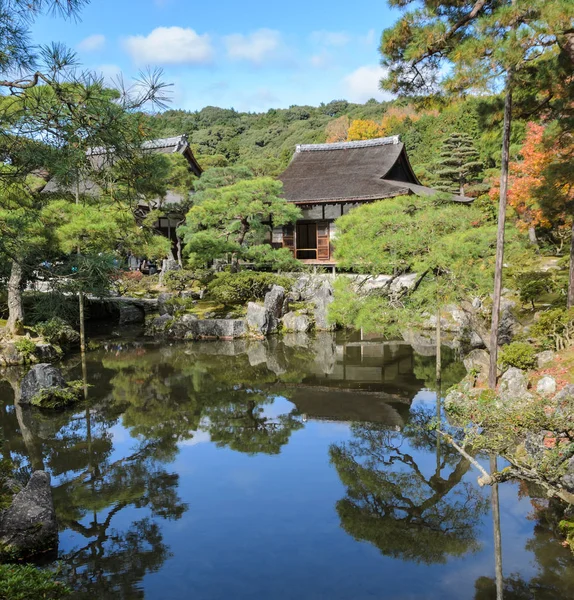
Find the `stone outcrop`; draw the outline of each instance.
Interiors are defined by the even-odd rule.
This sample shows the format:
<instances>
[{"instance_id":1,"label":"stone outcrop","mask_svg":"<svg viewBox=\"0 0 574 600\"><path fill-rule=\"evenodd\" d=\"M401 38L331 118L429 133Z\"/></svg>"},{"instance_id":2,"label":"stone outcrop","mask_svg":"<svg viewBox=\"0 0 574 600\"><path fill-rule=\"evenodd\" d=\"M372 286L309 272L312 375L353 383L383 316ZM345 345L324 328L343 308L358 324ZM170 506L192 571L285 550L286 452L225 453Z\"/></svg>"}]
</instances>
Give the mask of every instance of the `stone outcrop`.
<instances>
[{"instance_id":1,"label":"stone outcrop","mask_svg":"<svg viewBox=\"0 0 574 600\"><path fill-rule=\"evenodd\" d=\"M498 395L501 401L508 402L529 400L533 398L532 394L528 390L528 378L524 371L515 367L511 367L501 376Z\"/></svg>"},{"instance_id":2,"label":"stone outcrop","mask_svg":"<svg viewBox=\"0 0 574 600\"><path fill-rule=\"evenodd\" d=\"M120 304L119 309L120 316L119 317L119 325L141 324L145 322L145 313L143 309L138 306L134 304Z\"/></svg>"},{"instance_id":3,"label":"stone outcrop","mask_svg":"<svg viewBox=\"0 0 574 600\"><path fill-rule=\"evenodd\" d=\"M293 293L296 298L308 303L312 305L313 309L314 327L320 331L334 330L334 325L330 324L328 320L328 309L329 305L334 299L334 295L331 277L326 275L303 275L298 278L293 287Z\"/></svg>"},{"instance_id":4,"label":"stone outcrop","mask_svg":"<svg viewBox=\"0 0 574 600\"><path fill-rule=\"evenodd\" d=\"M247 334L247 326L245 320L241 319L198 319L197 315L189 314L185 314L180 317L172 317L168 315L164 315L154 318L148 327L148 334L156 336L166 336L173 339L189 340L202 339L224 339L229 340L242 337Z\"/></svg>"},{"instance_id":5,"label":"stone outcrop","mask_svg":"<svg viewBox=\"0 0 574 600\"><path fill-rule=\"evenodd\" d=\"M311 330L313 323L307 314L295 312L289 312L282 317L283 331L298 333L300 332L305 333Z\"/></svg>"},{"instance_id":6,"label":"stone outcrop","mask_svg":"<svg viewBox=\"0 0 574 600\"><path fill-rule=\"evenodd\" d=\"M550 395L555 393L557 388L556 380L550 376L544 376L538 381L536 389L537 393L545 396Z\"/></svg>"},{"instance_id":7,"label":"stone outcrop","mask_svg":"<svg viewBox=\"0 0 574 600\"><path fill-rule=\"evenodd\" d=\"M465 356L463 360L464 365L468 373L472 373L476 375L477 379L482 380L486 380L488 376L490 361L490 355L486 350L480 349L475 349Z\"/></svg>"},{"instance_id":8,"label":"stone outcrop","mask_svg":"<svg viewBox=\"0 0 574 600\"><path fill-rule=\"evenodd\" d=\"M265 295L264 304L253 302L248 303L246 320L249 328L252 332L262 335L269 335L277 332L280 320L285 306L288 306L286 299L285 289L280 286L274 285L270 291Z\"/></svg>"},{"instance_id":9,"label":"stone outcrop","mask_svg":"<svg viewBox=\"0 0 574 600\"><path fill-rule=\"evenodd\" d=\"M58 544L58 530L50 484L50 476L43 471L35 471L25 488L15 495L9 508L0 513L0 559L11 559L26 558L52 549L56 549Z\"/></svg>"},{"instance_id":10,"label":"stone outcrop","mask_svg":"<svg viewBox=\"0 0 574 600\"><path fill-rule=\"evenodd\" d=\"M58 392L63 391L68 387L60 370L48 363L41 363L32 367L22 380L20 402L22 404L30 404L33 398L41 392L49 391Z\"/></svg>"},{"instance_id":11,"label":"stone outcrop","mask_svg":"<svg viewBox=\"0 0 574 600\"><path fill-rule=\"evenodd\" d=\"M248 302L246 320L250 331L262 335L268 335L277 331L278 320L267 310L264 305L254 302Z\"/></svg>"}]
</instances>

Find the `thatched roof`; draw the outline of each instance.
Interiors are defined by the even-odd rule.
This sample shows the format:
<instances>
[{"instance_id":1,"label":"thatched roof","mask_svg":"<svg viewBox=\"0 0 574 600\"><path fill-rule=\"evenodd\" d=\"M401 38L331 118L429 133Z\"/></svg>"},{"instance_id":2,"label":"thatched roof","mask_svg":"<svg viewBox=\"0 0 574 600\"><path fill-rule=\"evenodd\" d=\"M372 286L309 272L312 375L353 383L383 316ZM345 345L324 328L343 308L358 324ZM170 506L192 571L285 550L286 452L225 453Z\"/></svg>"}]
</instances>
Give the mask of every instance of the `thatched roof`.
<instances>
[{"instance_id":1,"label":"thatched roof","mask_svg":"<svg viewBox=\"0 0 574 600\"><path fill-rule=\"evenodd\" d=\"M186 159L189 165L189 169L197 176L201 176L202 170L194 156L190 146L186 135L180 135L166 138L161 138L144 142L141 147L147 152L166 154L177 153L182 154ZM95 168L99 168L104 161L103 156L110 156L110 150L102 147L89 148L86 153L95 164ZM91 181L87 180L79 182L79 192L83 194L98 195L101 191L98 185ZM55 179L51 179L42 190L45 193L62 191L62 187L57 183ZM177 194L168 191L164 202L165 204L174 203L181 201L181 197Z\"/></svg>"},{"instance_id":2,"label":"thatched roof","mask_svg":"<svg viewBox=\"0 0 574 600\"><path fill-rule=\"evenodd\" d=\"M364 141L318 144L299 145L288 167L279 177L284 186L284 194L287 200L299 204L367 201L412 194L421 195L434 195L436 190L423 186L414 173L408 159L404 145L397 136L392 136ZM469 202L469 198L453 197L455 201Z\"/></svg>"}]
</instances>

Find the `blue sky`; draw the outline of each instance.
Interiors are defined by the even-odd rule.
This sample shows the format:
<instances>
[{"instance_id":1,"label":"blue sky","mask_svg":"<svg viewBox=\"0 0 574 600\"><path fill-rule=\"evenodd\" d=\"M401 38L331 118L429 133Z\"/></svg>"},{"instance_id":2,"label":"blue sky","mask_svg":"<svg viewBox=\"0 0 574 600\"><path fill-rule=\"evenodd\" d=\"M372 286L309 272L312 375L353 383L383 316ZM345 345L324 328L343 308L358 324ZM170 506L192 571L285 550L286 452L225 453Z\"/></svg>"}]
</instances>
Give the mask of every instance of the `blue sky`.
<instances>
[{"instance_id":1,"label":"blue sky","mask_svg":"<svg viewBox=\"0 0 574 600\"><path fill-rule=\"evenodd\" d=\"M164 68L166 82L173 83L171 107L194 110L210 105L253 111L263 111L273 107L287 107L293 104L317 104L340 98L362 102L374 97L380 100L390 96L377 88L382 71L377 48L382 30L396 20L398 13L389 9L384 0L357 0L347 3L319 0L293 0L281 3L258 0L220 0L216 2L185 0L93 0L82 12L80 22L47 17L39 18L33 26L33 40L42 44L57 41L75 49L83 66L101 72L109 79L121 71L127 80L147 66Z\"/></svg>"}]
</instances>

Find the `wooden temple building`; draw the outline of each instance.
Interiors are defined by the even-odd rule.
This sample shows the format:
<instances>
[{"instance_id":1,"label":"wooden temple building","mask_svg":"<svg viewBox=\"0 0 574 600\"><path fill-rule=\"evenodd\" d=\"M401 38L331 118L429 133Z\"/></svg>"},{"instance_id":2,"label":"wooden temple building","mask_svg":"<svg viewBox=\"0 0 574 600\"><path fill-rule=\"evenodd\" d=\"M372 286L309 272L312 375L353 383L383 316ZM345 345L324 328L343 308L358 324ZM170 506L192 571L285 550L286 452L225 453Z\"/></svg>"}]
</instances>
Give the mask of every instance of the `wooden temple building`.
<instances>
[{"instance_id":1,"label":"wooden temple building","mask_svg":"<svg viewBox=\"0 0 574 600\"><path fill-rule=\"evenodd\" d=\"M336 234L336 219L363 203L410 194L426 196L434 195L436 190L421 185L410 164L404 145L397 136L360 141L319 144L299 145L288 167L279 177L283 184L285 198L301 207L303 217L296 224L274 229L272 233L272 246L289 248L297 258L307 263L321 265L335 265L332 255L332 241ZM454 197L454 201L469 202L468 198Z\"/></svg>"},{"instance_id":2,"label":"wooden temple building","mask_svg":"<svg viewBox=\"0 0 574 600\"><path fill-rule=\"evenodd\" d=\"M169 189L164 197L155 199L148 202L140 201L135 214L142 219L150 210L162 207L163 213L159 220L156 227L158 231L175 242L176 238L176 229L184 216L177 211L177 207L184 198L179 194ZM202 170L193 153L186 135L181 135L151 140L144 142L142 146L144 151L156 154L180 154L186 159L190 171L198 177L202 174ZM110 151L104 148L93 148L88 151L91 161L96 169L105 168L110 159ZM102 191L98 184L87 178L78 182L78 191L80 195L98 196ZM43 188L42 193L52 193L59 192L76 193L70 186L63 186L52 178Z\"/></svg>"}]
</instances>

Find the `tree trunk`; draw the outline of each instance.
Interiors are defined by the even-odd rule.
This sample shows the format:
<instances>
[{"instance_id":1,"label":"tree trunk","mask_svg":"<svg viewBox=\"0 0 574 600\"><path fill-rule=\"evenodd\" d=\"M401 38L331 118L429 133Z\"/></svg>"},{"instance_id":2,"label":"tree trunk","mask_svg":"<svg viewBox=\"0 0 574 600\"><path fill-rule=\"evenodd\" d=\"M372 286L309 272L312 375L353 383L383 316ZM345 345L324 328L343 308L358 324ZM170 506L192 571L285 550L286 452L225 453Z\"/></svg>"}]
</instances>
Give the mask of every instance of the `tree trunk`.
<instances>
[{"instance_id":1,"label":"tree trunk","mask_svg":"<svg viewBox=\"0 0 574 600\"><path fill-rule=\"evenodd\" d=\"M502 285L502 277L504 254L504 242L508 184L509 154L512 114L512 87L511 74L509 73L507 82L504 112L504 121L501 165L500 194L498 218L497 243L494 282L491 329L489 346L490 354L490 359L488 383L491 389L496 388L497 376L498 342L498 334Z\"/></svg>"},{"instance_id":2,"label":"tree trunk","mask_svg":"<svg viewBox=\"0 0 574 600\"><path fill-rule=\"evenodd\" d=\"M492 509L494 542L495 560L496 600L503 600L503 579L502 556L502 542L501 537L500 514L499 500L498 483L493 483L491 493L491 503ZM490 466L491 476L497 472L497 461L496 456L490 455Z\"/></svg>"},{"instance_id":3,"label":"tree trunk","mask_svg":"<svg viewBox=\"0 0 574 600\"><path fill-rule=\"evenodd\" d=\"M441 381L441 369L442 363L441 346L442 342L441 337L441 321L440 304L438 304L437 309L436 340L436 381L439 382Z\"/></svg>"},{"instance_id":4,"label":"tree trunk","mask_svg":"<svg viewBox=\"0 0 574 600\"><path fill-rule=\"evenodd\" d=\"M78 294L79 306L79 317L80 339L80 349L82 354L85 353L86 346L85 345L85 325L84 294L81 290Z\"/></svg>"},{"instance_id":5,"label":"tree trunk","mask_svg":"<svg viewBox=\"0 0 574 600\"><path fill-rule=\"evenodd\" d=\"M538 247L538 241L535 228L533 227L529 227L528 230L528 235L530 243L535 246Z\"/></svg>"},{"instance_id":6,"label":"tree trunk","mask_svg":"<svg viewBox=\"0 0 574 600\"><path fill-rule=\"evenodd\" d=\"M460 196L462 196L464 197L465 190L464 187L464 183L461 181L459 185L459 190Z\"/></svg>"},{"instance_id":7,"label":"tree trunk","mask_svg":"<svg viewBox=\"0 0 574 600\"><path fill-rule=\"evenodd\" d=\"M23 276L23 272L22 265L16 261L12 261L11 266L11 270L7 288L8 296L7 300L9 317L7 323L8 331L13 335L17 335L22 332L23 316L22 292L21 287Z\"/></svg>"},{"instance_id":8,"label":"tree trunk","mask_svg":"<svg viewBox=\"0 0 574 600\"><path fill-rule=\"evenodd\" d=\"M568 308L574 308L574 220L573 218L572 231L570 245L570 257L569 276L568 295L567 304Z\"/></svg>"}]
</instances>

